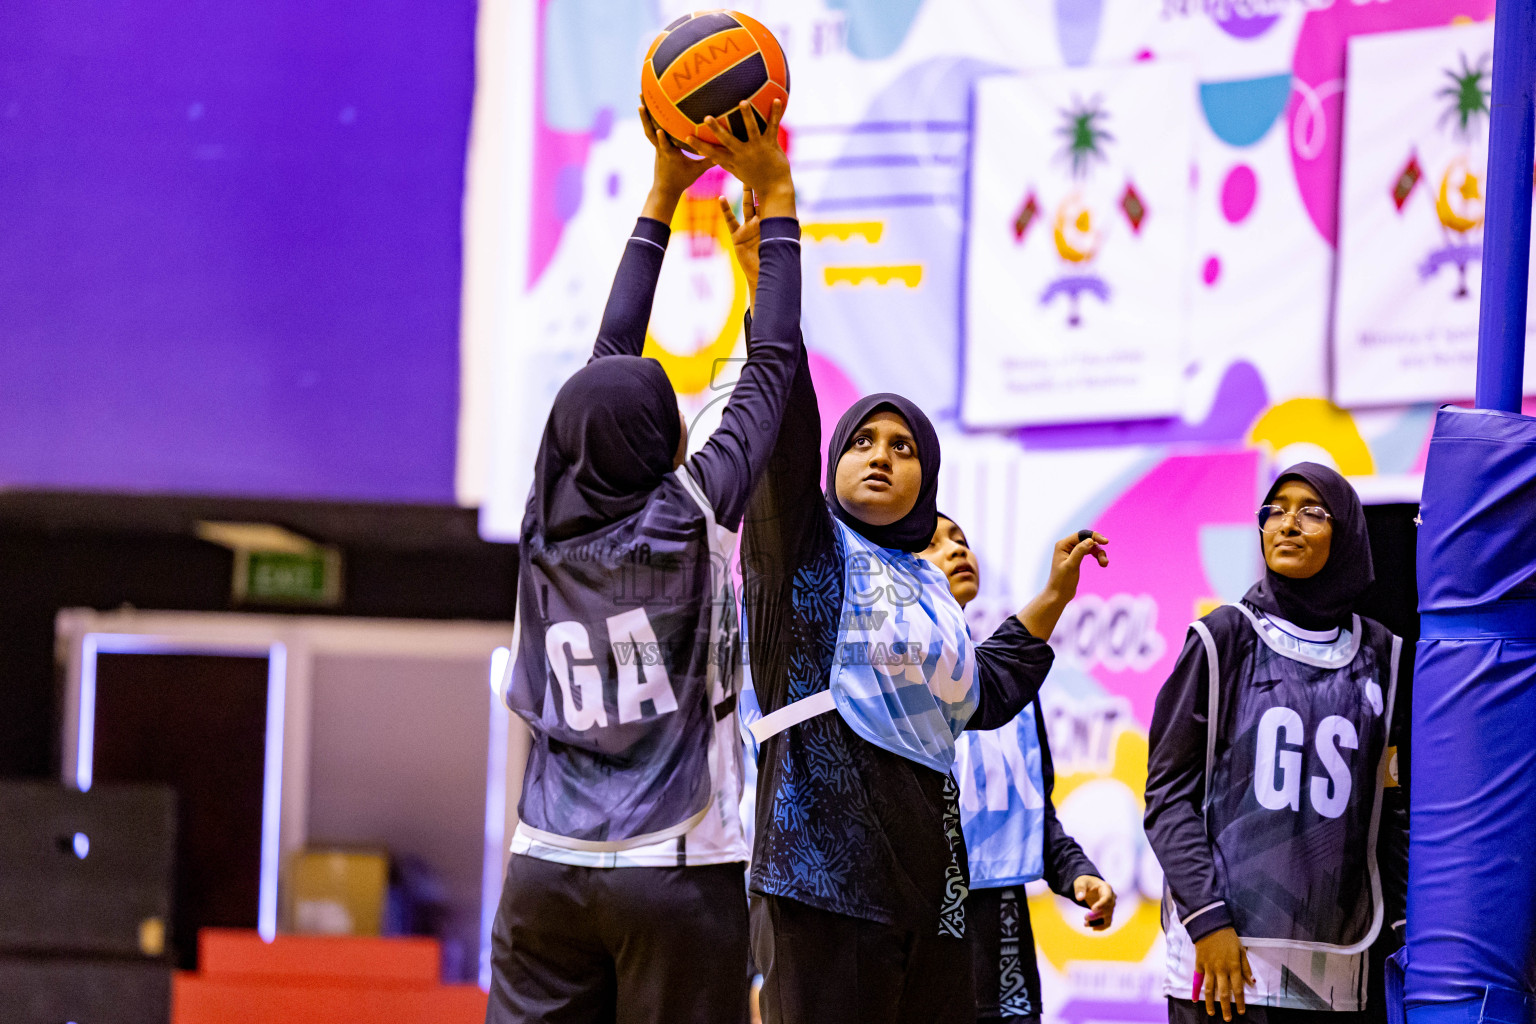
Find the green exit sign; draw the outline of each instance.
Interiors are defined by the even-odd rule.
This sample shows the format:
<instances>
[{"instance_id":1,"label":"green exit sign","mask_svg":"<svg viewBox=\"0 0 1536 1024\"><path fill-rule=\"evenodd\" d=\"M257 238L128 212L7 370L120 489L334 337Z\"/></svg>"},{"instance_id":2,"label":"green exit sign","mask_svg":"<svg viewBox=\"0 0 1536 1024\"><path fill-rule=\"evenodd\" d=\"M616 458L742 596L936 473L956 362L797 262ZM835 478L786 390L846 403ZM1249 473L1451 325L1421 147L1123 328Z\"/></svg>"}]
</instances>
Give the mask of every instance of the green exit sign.
<instances>
[{"instance_id":1,"label":"green exit sign","mask_svg":"<svg viewBox=\"0 0 1536 1024\"><path fill-rule=\"evenodd\" d=\"M333 606L341 602L341 553L335 548L316 547L302 552L250 550L238 550L234 578L234 596L236 603L255 603L324 606Z\"/></svg>"}]
</instances>

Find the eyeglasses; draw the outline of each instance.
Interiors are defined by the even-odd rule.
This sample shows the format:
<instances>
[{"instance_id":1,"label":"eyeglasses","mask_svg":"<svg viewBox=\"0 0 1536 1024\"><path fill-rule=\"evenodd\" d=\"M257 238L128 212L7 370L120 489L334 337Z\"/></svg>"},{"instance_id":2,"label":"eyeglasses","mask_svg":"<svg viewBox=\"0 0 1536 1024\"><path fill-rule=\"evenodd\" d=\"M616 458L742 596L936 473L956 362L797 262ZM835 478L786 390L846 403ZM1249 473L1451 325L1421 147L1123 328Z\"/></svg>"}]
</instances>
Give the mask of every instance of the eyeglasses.
<instances>
[{"instance_id":1,"label":"eyeglasses","mask_svg":"<svg viewBox=\"0 0 1536 1024\"><path fill-rule=\"evenodd\" d=\"M1270 504L1260 508L1257 513L1258 522L1261 530L1265 533L1274 533L1280 531L1288 521L1294 521L1300 532L1309 535L1320 534L1327 526L1332 516L1321 507L1309 506L1298 509L1295 513L1290 513L1277 505Z\"/></svg>"}]
</instances>

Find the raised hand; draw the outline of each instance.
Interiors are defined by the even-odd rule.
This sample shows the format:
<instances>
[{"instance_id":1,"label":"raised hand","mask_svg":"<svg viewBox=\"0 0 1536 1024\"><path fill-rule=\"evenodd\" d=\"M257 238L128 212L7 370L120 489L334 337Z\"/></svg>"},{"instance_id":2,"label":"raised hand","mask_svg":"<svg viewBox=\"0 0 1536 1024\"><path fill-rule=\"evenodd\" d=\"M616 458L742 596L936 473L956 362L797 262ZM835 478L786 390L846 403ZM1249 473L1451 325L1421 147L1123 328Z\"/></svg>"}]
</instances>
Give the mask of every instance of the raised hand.
<instances>
[{"instance_id":1,"label":"raised hand","mask_svg":"<svg viewBox=\"0 0 1536 1024\"><path fill-rule=\"evenodd\" d=\"M1079 583L1082 562L1088 555L1092 554L1101 567L1107 567L1109 563L1107 552L1101 546L1109 542L1102 534L1094 533L1081 540L1074 534L1058 542L1053 549L1052 566L1047 587L1059 593L1063 598L1063 605L1075 597Z\"/></svg>"},{"instance_id":2,"label":"raised hand","mask_svg":"<svg viewBox=\"0 0 1536 1024\"><path fill-rule=\"evenodd\" d=\"M689 156L661 129L656 125L642 101L638 110L642 126L655 151L652 187L642 211L642 215L670 224L677 205L683 194L712 164L708 159Z\"/></svg>"},{"instance_id":3,"label":"raised hand","mask_svg":"<svg viewBox=\"0 0 1536 1024\"><path fill-rule=\"evenodd\" d=\"M1093 533L1079 541L1079 534L1075 533L1055 543L1052 552L1052 564L1046 587L1016 617L1037 639L1048 640L1067 604L1076 596L1083 561L1091 554L1102 568L1109 565L1108 554L1102 547L1109 540L1101 534Z\"/></svg>"},{"instance_id":4,"label":"raised hand","mask_svg":"<svg viewBox=\"0 0 1536 1024\"><path fill-rule=\"evenodd\" d=\"M783 111L782 101L775 100L765 127L760 129L750 103L743 101L740 107L746 126L747 140L743 142L735 137L724 122L712 117L705 119L705 124L719 141L718 145L707 143L695 135L686 140L689 146L735 176L754 193L762 217L792 217L796 215L794 189L788 158L778 143L779 125Z\"/></svg>"},{"instance_id":5,"label":"raised hand","mask_svg":"<svg viewBox=\"0 0 1536 1024\"><path fill-rule=\"evenodd\" d=\"M760 238L761 217L754 195L750 189L744 189L742 201L742 221L738 221L730 203L723 195L719 199L721 211L731 235L736 259L741 268L749 289L749 299L754 307L758 276L759 261L758 246Z\"/></svg>"}]
</instances>

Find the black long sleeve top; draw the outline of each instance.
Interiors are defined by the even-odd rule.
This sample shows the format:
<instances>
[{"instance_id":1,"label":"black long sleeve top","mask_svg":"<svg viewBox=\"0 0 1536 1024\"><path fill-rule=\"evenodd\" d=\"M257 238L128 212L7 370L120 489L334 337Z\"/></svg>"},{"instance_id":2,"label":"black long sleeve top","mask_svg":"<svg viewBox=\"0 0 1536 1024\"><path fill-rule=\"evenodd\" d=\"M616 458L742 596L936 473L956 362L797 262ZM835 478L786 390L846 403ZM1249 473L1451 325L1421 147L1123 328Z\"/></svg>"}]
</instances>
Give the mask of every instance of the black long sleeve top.
<instances>
[{"instance_id":1,"label":"black long sleeve top","mask_svg":"<svg viewBox=\"0 0 1536 1024\"><path fill-rule=\"evenodd\" d=\"M748 341L748 360L723 411L720 423L704 446L686 462L689 470L709 499L719 525L737 530L752 487L767 466L802 343L799 332L801 297L799 223L793 218L768 218L762 221L757 313ZM657 220L641 217L626 245L600 325L592 359L642 353L670 228Z\"/></svg>"}]
</instances>

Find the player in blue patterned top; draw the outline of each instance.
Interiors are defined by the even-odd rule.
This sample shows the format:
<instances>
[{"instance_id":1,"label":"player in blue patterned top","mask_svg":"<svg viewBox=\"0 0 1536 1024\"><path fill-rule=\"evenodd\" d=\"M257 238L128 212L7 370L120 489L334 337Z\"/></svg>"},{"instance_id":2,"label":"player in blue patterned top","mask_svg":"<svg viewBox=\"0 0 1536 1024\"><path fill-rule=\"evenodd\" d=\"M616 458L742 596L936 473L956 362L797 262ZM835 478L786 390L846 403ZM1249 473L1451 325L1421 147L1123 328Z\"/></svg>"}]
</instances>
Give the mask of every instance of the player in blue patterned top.
<instances>
[{"instance_id":1,"label":"player in blue patterned top","mask_svg":"<svg viewBox=\"0 0 1536 1024\"><path fill-rule=\"evenodd\" d=\"M748 495L767 462L797 360L800 289L798 226L788 162L777 141L778 104L767 129L740 143L726 131L704 161L686 157L640 112L656 152L654 185L619 267L591 361L559 390L541 442L521 540L516 655L506 699L533 734L511 859L493 934L493 977L487 1020L493 1024L614 1020L709 1024L743 1020L746 1010L747 916L742 879L747 850L739 813L741 768L735 709L740 662L734 593L725 566ZM659 363L640 357L672 215L683 192L711 162L739 176L760 200L761 287L746 365L711 439L690 459L675 395Z\"/></svg>"},{"instance_id":2,"label":"player in blue patterned top","mask_svg":"<svg viewBox=\"0 0 1536 1024\"><path fill-rule=\"evenodd\" d=\"M807 360L802 352L772 459L744 518L742 558L750 664L764 723L789 708L791 715L760 737L756 839L751 876L753 953L764 975L763 1016L767 1022L971 1021L975 1012L969 941L964 938L965 863L956 785L947 770L957 727L993 729L1008 722L1033 698L1052 661L1046 638L1075 591L1082 559L1098 548L1073 536L1056 545L1050 584L1040 596L983 644L971 644L941 576L913 555L927 546L938 519L935 504L940 454L937 435L919 408L895 394L861 399L836 427L828 457L825 494L820 487L820 418ZM905 640L887 628L902 616L912 631ZM900 608L880 606L882 588ZM880 715L880 694L893 698Z\"/></svg>"},{"instance_id":3,"label":"player in blue patterned top","mask_svg":"<svg viewBox=\"0 0 1536 1024\"><path fill-rule=\"evenodd\" d=\"M959 783L961 814L970 872L970 893L966 902L966 924L973 938L977 1022L1037 1023L1041 1015L1041 985L1024 885L1043 877L1054 892L1088 909L1084 922L1097 931L1112 925L1116 897L1113 890L1058 819L1052 799L1054 771L1043 717L1038 698L1000 730L967 732L961 739L954 773ZM979 568L962 528L941 514L932 541L922 555L944 573L953 596L963 609L979 592Z\"/></svg>"}]
</instances>

